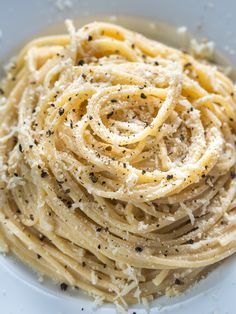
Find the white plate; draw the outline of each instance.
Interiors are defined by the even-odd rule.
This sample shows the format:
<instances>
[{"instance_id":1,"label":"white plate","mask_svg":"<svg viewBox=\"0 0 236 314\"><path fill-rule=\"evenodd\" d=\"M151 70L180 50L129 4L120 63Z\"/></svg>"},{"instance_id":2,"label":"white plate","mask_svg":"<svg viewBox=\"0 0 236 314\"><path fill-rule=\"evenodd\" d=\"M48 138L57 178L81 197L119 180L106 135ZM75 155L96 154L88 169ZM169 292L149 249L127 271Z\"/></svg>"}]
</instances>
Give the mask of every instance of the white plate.
<instances>
[{"instance_id":1,"label":"white plate","mask_svg":"<svg viewBox=\"0 0 236 314\"><path fill-rule=\"evenodd\" d=\"M155 29L153 21L169 23L177 27L185 25L195 38L207 37L216 43L216 49L228 59L232 65L236 65L236 21L233 14L236 10L236 1L182 0L49 0L10 0L6 1L0 0L0 37L0 61L4 63L24 43L40 33L62 30L61 22L66 18L76 19L78 25L95 19L102 20L101 16L110 16L110 20L115 21L115 16L119 16L117 22L151 36L163 39L169 31L161 24ZM92 302L82 293L75 295L75 292L63 293L56 286L51 283L40 284L33 273L26 267L12 258L0 256L0 313L7 314L70 314L93 313ZM235 307L236 303L235 295L236 275L236 258L232 257L226 261L206 278L180 297L171 299L163 298L157 300L152 304L151 313L190 314L232 314L236 313ZM106 305L96 311L97 314L115 314L115 308L111 305ZM141 306L135 306L130 309L129 313L146 313ZM169 39L177 46L181 40L177 35ZM124 18L124 16L132 16L133 18Z\"/></svg>"}]
</instances>

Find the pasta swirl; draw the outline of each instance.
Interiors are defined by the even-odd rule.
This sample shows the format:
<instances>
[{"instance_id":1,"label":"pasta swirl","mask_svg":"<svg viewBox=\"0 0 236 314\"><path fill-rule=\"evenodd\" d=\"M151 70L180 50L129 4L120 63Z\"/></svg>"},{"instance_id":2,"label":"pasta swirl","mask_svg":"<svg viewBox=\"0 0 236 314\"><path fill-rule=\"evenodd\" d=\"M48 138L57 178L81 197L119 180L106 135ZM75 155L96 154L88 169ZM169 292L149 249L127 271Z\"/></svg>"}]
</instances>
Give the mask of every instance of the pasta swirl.
<instances>
[{"instance_id":1,"label":"pasta swirl","mask_svg":"<svg viewBox=\"0 0 236 314\"><path fill-rule=\"evenodd\" d=\"M76 31L71 22L67 21L69 34L35 39L23 49L2 84L0 100L0 246L4 252L11 252L40 272L60 282L64 291L67 285L80 287L91 295L110 302L117 302L124 305L152 299L163 294L174 295L184 290L220 261L233 254L236 249L236 179L235 166L236 160L235 131L236 108L233 83L214 66L195 59L189 55L115 25L95 22Z\"/></svg>"}]
</instances>

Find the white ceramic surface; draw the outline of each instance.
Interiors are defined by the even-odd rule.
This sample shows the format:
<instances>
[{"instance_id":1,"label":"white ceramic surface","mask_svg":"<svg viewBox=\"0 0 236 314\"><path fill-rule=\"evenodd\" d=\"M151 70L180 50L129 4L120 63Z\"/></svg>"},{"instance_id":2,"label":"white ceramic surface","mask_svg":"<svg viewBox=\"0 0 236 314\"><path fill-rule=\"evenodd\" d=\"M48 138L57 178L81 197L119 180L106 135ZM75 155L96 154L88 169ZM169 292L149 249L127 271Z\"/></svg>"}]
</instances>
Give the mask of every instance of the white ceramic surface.
<instances>
[{"instance_id":1,"label":"white ceramic surface","mask_svg":"<svg viewBox=\"0 0 236 314\"><path fill-rule=\"evenodd\" d=\"M94 20L102 20L101 16L109 16L113 22L118 15L118 22L151 36L163 39L167 33L162 23L155 28L152 21L169 23L176 27L185 25L195 38L207 37L216 43L216 49L227 58L232 65L236 65L236 21L234 17L236 10L236 1L204 0L80 0L0 0L0 64L5 62L25 42L38 34L61 28L61 22L66 18L76 19L78 24ZM93 313L92 302L82 293L74 291L63 293L56 286L49 282L42 284L37 281L37 276L26 267L12 258L0 256L0 314L70 314ZM180 297L171 299L162 298L153 302L150 313L187 314L232 314L236 313L236 257L232 257L215 270L204 280ZM115 308L111 305L106 305L96 311L97 314L115 314ZM146 313L140 305L130 308L129 313ZM178 45L179 39L177 35L168 40ZM124 18L124 16L131 16L134 18ZM58 7L64 7L63 11Z\"/></svg>"}]
</instances>

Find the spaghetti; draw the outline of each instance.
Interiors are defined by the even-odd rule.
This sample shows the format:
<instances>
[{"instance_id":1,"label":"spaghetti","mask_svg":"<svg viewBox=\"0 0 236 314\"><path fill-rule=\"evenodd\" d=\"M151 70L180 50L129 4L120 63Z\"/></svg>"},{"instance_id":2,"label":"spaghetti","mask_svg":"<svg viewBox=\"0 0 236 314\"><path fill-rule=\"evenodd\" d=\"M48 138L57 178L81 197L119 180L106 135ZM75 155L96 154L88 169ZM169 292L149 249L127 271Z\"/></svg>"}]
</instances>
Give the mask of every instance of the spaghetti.
<instances>
[{"instance_id":1,"label":"spaghetti","mask_svg":"<svg viewBox=\"0 0 236 314\"><path fill-rule=\"evenodd\" d=\"M233 83L214 66L195 59L189 55L115 25L94 22L76 31L71 22L67 21L69 35L39 38L28 44L21 52L9 71L2 85L0 103L0 244L2 251L15 254L34 269L60 282L64 291L68 285L80 287L91 295L107 301L125 305L145 301L164 294L174 295L186 289L218 262L233 254L236 249L236 175L235 171L236 159L235 132L236 107Z\"/></svg>"}]
</instances>

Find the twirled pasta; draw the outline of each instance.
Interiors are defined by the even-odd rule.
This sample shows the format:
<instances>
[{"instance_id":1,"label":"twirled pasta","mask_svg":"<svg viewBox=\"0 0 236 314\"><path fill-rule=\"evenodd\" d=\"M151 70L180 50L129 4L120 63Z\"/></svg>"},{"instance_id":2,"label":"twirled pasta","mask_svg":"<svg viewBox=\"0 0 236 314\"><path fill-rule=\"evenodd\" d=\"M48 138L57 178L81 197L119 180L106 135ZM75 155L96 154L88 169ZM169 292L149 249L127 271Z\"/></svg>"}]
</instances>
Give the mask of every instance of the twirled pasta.
<instances>
[{"instance_id":1,"label":"twirled pasta","mask_svg":"<svg viewBox=\"0 0 236 314\"><path fill-rule=\"evenodd\" d=\"M61 282L64 290L68 285L80 287L93 296L98 296L105 300L122 304L135 303L164 294L173 295L182 291L198 279L213 265L234 253L236 249L236 182L235 178L236 150L235 141L236 123L236 109L233 83L214 66L198 61L189 55L115 25L103 23L92 23L76 31L71 22L67 21L69 35L39 38L28 44L22 51L3 82L1 91L0 122L0 244L4 252L11 252L40 272Z\"/></svg>"}]
</instances>

